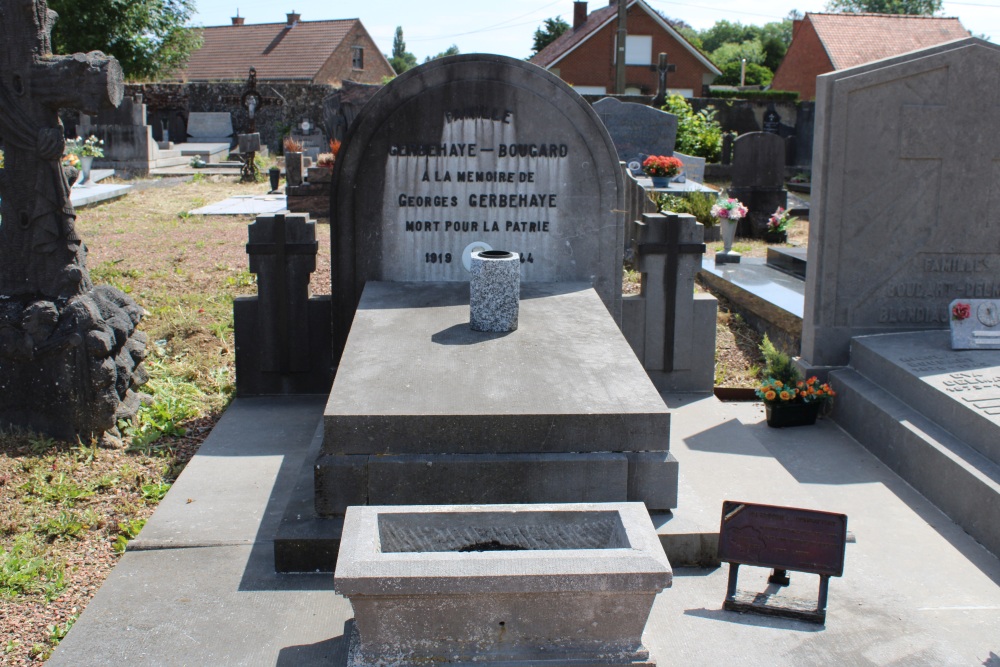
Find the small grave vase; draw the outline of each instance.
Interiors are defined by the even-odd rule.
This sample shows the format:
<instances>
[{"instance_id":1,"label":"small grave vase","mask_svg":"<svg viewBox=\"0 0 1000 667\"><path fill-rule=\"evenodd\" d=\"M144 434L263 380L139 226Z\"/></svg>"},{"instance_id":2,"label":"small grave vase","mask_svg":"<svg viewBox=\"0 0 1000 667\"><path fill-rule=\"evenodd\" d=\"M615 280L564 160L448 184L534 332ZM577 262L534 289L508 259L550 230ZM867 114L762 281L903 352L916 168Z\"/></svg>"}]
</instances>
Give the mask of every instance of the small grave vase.
<instances>
[{"instance_id":1,"label":"small grave vase","mask_svg":"<svg viewBox=\"0 0 1000 667\"><path fill-rule=\"evenodd\" d=\"M766 404L766 412L767 426L775 428L814 425L823 403L817 402L811 403Z\"/></svg>"},{"instance_id":2,"label":"small grave vase","mask_svg":"<svg viewBox=\"0 0 1000 667\"><path fill-rule=\"evenodd\" d=\"M93 156L80 156L80 170L81 176L79 185L90 184L90 174L93 162Z\"/></svg>"},{"instance_id":3,"label":"small grave vase","mask_svg":"<svg viewBox=\"0 0 1000 667\"><path fill-rule=\"evenodd\" d=\"M271 188L271 192L277 192L280 178L280 168L276 167L269 168L269 180Z\"/></svg>"},{"instance_id":4,"label":"small grave vase","mask_svg":"<svg viewBox=\"0 0 1000 667\"><path fill-rule=\"evenodd\" d=\"M738 226L738 222L727 218L720 218L719 225L724 248L722 252L716 254L715 259L717 264L726 263L739 263L741 258L739 253L732 251L732 248Z\"/></svg>"},{"instance_id":5,"label":"small grave vase","mask_svg":"<svg viewBox=\"0 0 1000 667\"><path fill-rule=\"evenodd\" d=\"M668 188L672 177L667 176L650 176L651 181L654 188Z\"/></svg>"},{"instance_id":6,"label":"small grave vase","mask_svg":"<svg viewBox=\"0 0 1000 667\"><path fill-rule=\"evenodd\" d=\"M470 268L470 328L475 331L486 332L512 332L518 328L520 284L520 256L516 253L500 250L486 250L472 253Z\"/></svg>"},{"instance_id":7,"label":"small grave vase","mask_svg":"<svg viewBox=\"0 0 1000 667\"><path fill-rule=\"evenodd\" d=\"M765 242L769 244L783 244L787 242L787 231L774 232L772 231L766 231L764 238Z\"/></svg>"}]
</instances>

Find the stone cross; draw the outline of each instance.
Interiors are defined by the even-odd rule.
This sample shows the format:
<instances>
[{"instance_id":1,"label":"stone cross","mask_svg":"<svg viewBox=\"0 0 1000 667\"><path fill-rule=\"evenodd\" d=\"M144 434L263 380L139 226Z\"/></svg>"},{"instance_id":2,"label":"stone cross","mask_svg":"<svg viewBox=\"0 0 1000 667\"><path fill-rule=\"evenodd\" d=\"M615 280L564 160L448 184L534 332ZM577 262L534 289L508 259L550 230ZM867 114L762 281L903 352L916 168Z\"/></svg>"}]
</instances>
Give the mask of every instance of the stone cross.
<instances>
[{"instance_id":1,"label":"stone cross","mask_svg":"<svg viewBox=\"0 0 1000 667\"><path fill-rule=\"evenodd\" d=\"M664 53L660 53L658 57L658 63L657 67L658 75L658 86L657 93L652 103L653 106L657 108L661 107L665 104L667 93L667 73L676 71L676 65L668 62L668 54Z\"/></svg>"},{"instance_id":2,"label":"stone cross","mask_svg":"<svg viewBox=\"0 0 1000 667\"><path fill-rule=\"evenodd\" d=\"M146 380L140 364L145 354L145 335L134 331L143 311L121 291L105 286L94 288L85 265L86 250L74 226L75 214L60 163L66 140L58 114L60 108L72 108L95 115L101 106L120 104L124 92L123 73L117 61L97 51L68 56L51 54L50 31L57 17L44 0L0 0L0 141L5 153L5 165L0 174L0 422L40 431L59 438L89 437L115 428L116 420L134 416L140 401L134 389Z\"/></svg>"},{"instance_id":3,"label":"stone cross","mask_svg":"<svg viewBox=\"0 0 1000 667\"><path fill-rule=\"evenodd\" d=\"M261 353L261 371L283 373L302 372L308 370L313 360L309 358L308 310L310 273L315 270L318 244L315 238L315 222L310 221L307 214L279 214L272 216L259 216L254 223L248 226L249 242L246 247L250 260L250 271L257 274L259 309L258 336Z\"/></svg>"},{"instance_id":4,"label":"stone cross","mask_svg":"<svg viewBox=\"0 0 1000 667\"><path fill-rule=\"evenodd\" d=\"M250 67L246 87L239 99L241 106L247 111L249 120L248 124L247 135L253 135L257 134L256 123L256 113L258 109L270 105L280 105L284 102L278 98L264 97L256 90L257 76L255 67ZM256 182L257 170L255 159L255 155L260 143L259 134L255 137L246 140L240 139L241 160L243 160L243 166L241 170L242 182ZM250 150L243 150L246 145Z\"/></svg>"}]
</instances>

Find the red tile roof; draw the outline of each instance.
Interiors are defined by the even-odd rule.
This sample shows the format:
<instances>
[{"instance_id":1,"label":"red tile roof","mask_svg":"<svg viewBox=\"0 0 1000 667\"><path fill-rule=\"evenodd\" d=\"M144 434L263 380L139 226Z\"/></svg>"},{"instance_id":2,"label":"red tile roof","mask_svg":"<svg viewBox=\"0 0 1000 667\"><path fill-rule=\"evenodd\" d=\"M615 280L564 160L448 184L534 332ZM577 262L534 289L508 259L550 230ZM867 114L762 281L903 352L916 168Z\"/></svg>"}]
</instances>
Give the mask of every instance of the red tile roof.
<instances>
[{"instance_id":1,"label":"red tile roof","mask_svg":"<svg viewBox=\"0 0 1000 667\"><path fill-rule=\"evenodd\" d=\"M617 4L610 4L588 14L586 21L577 29L571 28L566 31L541 51L530 58L529 62L546 69L585 41L615 17L618 9ZM681 44L686 48L713 73L717 74L721 73L709 59L669 25L664 19L641 0L628 0L629 9L638 2L640 7L660 22L669 33Z\"/></svg>"},{"instance_id":2,"label":"red tile roof","mask_svg":"<svg viewBox=\"0 0 1000 667\"><path fill-rule=\"evenodd\" d=\"M286 23L275 23L202 28L203 46L192 54L184 71L178 74L181 79L193 81L243 80L250 66L256 67L258 78L262 80L312 80L352 28L359 23L358 19L297 22L290 26Z\"/></svg>"},{"instance_id":3,"label":"red tile roof","mask_svg":"<svg viewBox=\"0 0 1000 667\"><path fill-rule=\"evenodd\" d=\"M839 70L954 40L969 37L970 33L965 29L957 18L947 18L904 15L839 13L833 14L807 13L806 18L811 22L835 69Z\"/></svg>"}]
</instances>

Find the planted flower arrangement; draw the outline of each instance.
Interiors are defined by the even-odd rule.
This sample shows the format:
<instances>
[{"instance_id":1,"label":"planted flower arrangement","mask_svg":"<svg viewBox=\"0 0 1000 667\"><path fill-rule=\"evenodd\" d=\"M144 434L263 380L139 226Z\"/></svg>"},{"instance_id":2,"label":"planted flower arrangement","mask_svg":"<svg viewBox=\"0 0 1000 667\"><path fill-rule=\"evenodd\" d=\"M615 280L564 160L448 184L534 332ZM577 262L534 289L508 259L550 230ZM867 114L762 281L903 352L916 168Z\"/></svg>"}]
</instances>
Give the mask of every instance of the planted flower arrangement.
<instances>
[{"instance_id":1,"label":"planted flower arrangement","mask_svg":"<svg viewBox=\"0 0 1000 667\"><path fill-rule=\"evenodd\" d=\"M767 364L765 371L767 378L756 390L757 396L762 399L765 405L768 426L775 427L801 426L814 424L821 410L826 406L831 404L835 393L827 383L822 383L814 376L804 380L788 355L776 349L765 334L760 348Z\"/></svg>"},{"instance_id":2,"label":"planted flower arrangement","mask_svg":"<svg viewBox=\"0 0 1000 667\"><path fill-rule=\"evenodd\" d=\"M77 168L82 176L79 185L88 183L94 158L104 157L103 146L105 142L94 135L90 135L86 140L79 137L66 142L64 154L64 162L70 156L77 158L77 162L69 166Z\"/></svg>"},{"instance_id":3,"label":"planted flower arrangement","mask_svg":"<svg viewBox=\"0 0 1000 667\"><path fill-rule=\"evenodd\" d=\"M667 187L671 179L679 175L683 168L683 162L678 158L671 156L649 156L644 160L642 165L643 173L650 177L654 187Z\"/></svg>"},{"instance_id":4,"label":"planted flower arrangement","mask_svg":"<svg viewBox=\"0 0 1000 667\"><path fill-rule=\"evenodd\" d=\"M787 240L787 232L790 227L798 218L790 215L788 211L782 207L778 207L774 213L769 217L765 234L765 241L768 243L785 243Z\"/></svg>"}]
</instances>

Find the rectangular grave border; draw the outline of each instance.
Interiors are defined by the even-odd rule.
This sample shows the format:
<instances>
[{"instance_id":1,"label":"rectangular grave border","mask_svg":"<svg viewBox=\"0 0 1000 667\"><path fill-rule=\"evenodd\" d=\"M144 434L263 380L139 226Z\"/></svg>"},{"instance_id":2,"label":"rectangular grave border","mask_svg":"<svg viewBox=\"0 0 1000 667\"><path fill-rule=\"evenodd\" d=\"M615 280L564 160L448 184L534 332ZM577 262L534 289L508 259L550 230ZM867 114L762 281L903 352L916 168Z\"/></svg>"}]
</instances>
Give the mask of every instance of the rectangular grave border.
<instances>
[{"instance_id":1,"label":"rectangular grave border","mask_svg":"<svg viewBox=\"0 0 1000 667\"><path fill-rule=\"evenodd\" d=\"M728 586L723 608L730 611L747 612L791 618L825 624L829 577L842 576L847 538L847 515L814 510L750 503L727 500L723 502L718 549L719 561L729 563ZM785 586L789 584L788 570L820 575L818 598L815 608L793 601L787 607L771 604L765 596L741 594L736 588L740 565L771 568L773 572L768 579L769 583Z\"/></svg>"}]
</instances>

